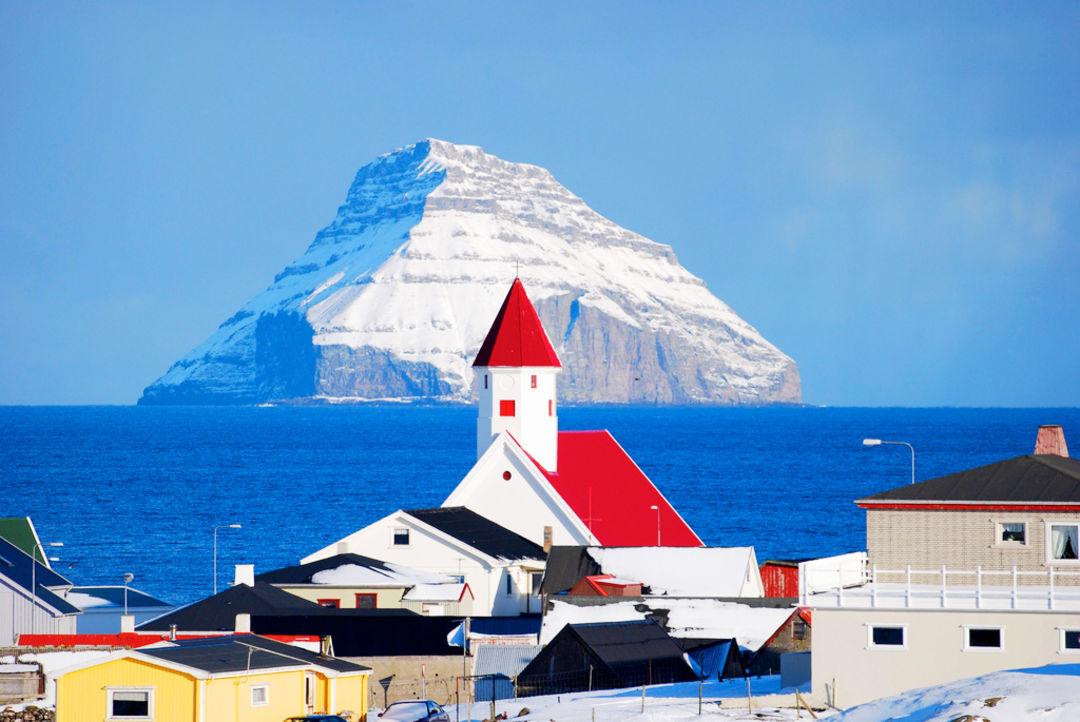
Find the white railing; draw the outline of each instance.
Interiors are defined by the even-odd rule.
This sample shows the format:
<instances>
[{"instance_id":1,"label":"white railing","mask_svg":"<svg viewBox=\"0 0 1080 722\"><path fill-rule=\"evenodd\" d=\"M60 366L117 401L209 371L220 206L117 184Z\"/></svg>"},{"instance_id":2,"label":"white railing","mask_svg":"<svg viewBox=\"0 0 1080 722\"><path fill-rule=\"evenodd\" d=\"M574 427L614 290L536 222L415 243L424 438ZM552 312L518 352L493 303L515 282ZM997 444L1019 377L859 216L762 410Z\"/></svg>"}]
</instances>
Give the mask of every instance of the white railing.
<instances>
[{"instance_id":1,"label":"white railing","mask_svg":"<svg viewBox=\"0 0 1080 722\"><path fill-rule=\"evenodd\" d=\"M865 568L865 582L857 585L850 584L851 571L819 565L815 568L800 568L800 604L817 607L910 608L938 609L951 608L969 609L1080 610L1080 570L1020 570L1015 567L1009 570L975 568L974 570L949 568L944 565L935 569L914 569L909 566L902 570L879 569L875 566Z\"/></svg>"}]
</instances>

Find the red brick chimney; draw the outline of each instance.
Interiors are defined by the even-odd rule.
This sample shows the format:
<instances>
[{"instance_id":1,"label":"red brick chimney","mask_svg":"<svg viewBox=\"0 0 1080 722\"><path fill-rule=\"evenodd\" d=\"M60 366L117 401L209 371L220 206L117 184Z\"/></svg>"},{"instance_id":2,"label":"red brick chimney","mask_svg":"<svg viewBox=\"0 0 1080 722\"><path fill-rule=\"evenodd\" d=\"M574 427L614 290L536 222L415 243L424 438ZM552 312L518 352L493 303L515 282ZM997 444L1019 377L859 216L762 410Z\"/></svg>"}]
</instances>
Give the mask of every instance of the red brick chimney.
<instances>
[{"instance_id":1,"label":"red brick chimney","mask_svg":"<svg viewBox=\"0 0 1080 722\"><path fill-rule=\"evenodd\" d=\"M1068 458L1069 454L1061 425L1043 425L1039 427L1034 453L1035 455L1056 455Z\"/></svg>"}]
</instances>

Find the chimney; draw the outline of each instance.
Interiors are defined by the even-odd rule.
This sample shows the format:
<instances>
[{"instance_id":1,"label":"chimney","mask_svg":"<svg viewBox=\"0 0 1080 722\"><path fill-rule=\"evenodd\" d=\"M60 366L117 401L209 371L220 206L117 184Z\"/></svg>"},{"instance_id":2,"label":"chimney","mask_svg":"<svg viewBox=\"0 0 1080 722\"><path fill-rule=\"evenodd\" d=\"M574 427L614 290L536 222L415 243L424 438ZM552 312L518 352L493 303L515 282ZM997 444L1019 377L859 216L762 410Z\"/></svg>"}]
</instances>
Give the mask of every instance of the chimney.
<instances>
[{"instance_id":1,"label":"chimney","mask_svg":"<svg viewBox=\"0 0 1080 722\"><path fill-rule=\"evenodd\" d=\"M1035 455L1055 455L1068 458L1069 454L1062 427L1059 425L1043 425L1039 427L1034 453Z\"/></svg>"},{"instance_id":2,"label":"chimney","mask_svg":"<svg viewBox=\"0 0 1080 722\"><path fill-rule=\"evenodd\" d=\"M134 633L134 627L135 619L134 615L127 614L121 616L121 625L120 634L129 634Z\"/></svg>"},{"instance_id":3,"label":"chimney","mask_svg":"<svg viewBox=\"0 0 1080 722\"><path fill-rule=\"evenodd\" d=\"M553 528L552 526L543 526L543 548L545 552L549 552L552 546Z\"/></svg>"},{"instance_id":4,"label":"chimney","mask_svg":"<svg viewBox=\"0 0 1080 722\"><path fill-rule=\"evenodd\" d=\"M336 553L340 555L340 554L344 554L349 553L349 543L346 541L338 541L336 547Z\"/></svg>"},{"instance_id":5,"label":"chimney","mask_svg":"<svg viewBox=\"0 0 1080 722\"><path fill-rule=\"evenodd\" d=\"M170 624L169 637L170 641L175 641L177 638L177 624Z\"/></svg>"},{"instance_id":6,"label":"chimney","mask_svg":"<svg viewBox=\"0 0 1080 722\"><path fill-rule=\"evenodd\" d=\"M235 616L234 632L237 634L246 634L251 632L251 615L248 613L240 613Z\"/></svg>"},{"instance_id":7,"label":"chimney","mask_svg":"<svg viewBox=\"0 0 1080 722\"><path fill-rule=\"evenodd\" d=\"M252 587L254 586L254 564L236 564L235 569L234 586L242 584Z\"/></svg>"}]
</instances>

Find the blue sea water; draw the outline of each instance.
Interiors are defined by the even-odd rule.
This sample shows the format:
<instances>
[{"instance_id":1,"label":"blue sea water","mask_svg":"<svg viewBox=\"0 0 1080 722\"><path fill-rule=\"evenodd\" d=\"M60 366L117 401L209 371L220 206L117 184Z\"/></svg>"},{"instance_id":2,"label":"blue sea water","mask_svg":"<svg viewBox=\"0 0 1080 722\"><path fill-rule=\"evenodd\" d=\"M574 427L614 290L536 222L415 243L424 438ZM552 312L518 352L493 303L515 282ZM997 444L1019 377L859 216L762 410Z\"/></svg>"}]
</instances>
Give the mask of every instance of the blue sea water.
<instances>
[{"instance_id":1,"label":"blue sea water","mask_svg":"<svg viewBox=\"0 0 1080 722\"><path fill-rule=\"evenodd\" d=\"M232 579L233 564L251 562L259 573L285 566L395 510L439 505L474 463L476 409L451 407L366 406L362 407L0 407L0 516L31 516L44 542L63 542L55 568L77 584L120 584L125 571L135 574L134 586L172 603L187 603L212 593L213 526L239 522L243 529L219 531L219 588ZM609 429L708 545L754 545L759 559L827 555L866 548L864 514L852 500L910 482L910 454L902 446L862 447L867 436L913 443L919 481L1033 451L1038 424L1061 424L1080 449L1080 409L638 408L560 408L561 429Z\"/></svg>"}]
</instances>

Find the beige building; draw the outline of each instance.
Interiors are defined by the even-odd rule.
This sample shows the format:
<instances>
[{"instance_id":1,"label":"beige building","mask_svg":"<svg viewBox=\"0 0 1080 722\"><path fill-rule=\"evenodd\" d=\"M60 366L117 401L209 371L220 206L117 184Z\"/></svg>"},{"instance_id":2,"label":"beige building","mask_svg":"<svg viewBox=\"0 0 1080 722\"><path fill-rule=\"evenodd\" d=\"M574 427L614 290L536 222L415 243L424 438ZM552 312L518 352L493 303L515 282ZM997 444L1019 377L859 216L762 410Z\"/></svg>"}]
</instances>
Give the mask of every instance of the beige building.
<instances>
[{"instance_id":1,"label":"beige building","mask_svg":"<svg viewBox=\"0 0 1080 722\"><path fill-rule=\"evenodd\" d=\"M800 568L801 603L813 608L812 675L815 698L843 708L910 689L1009 669L1080 660L1080 460L1069 458L1061 427L1040 427L1035 453L884 492L857 501L867 512L867 557L856 570L851 566L857 555L835 568Z\"/></svg>"}]
</instances>

